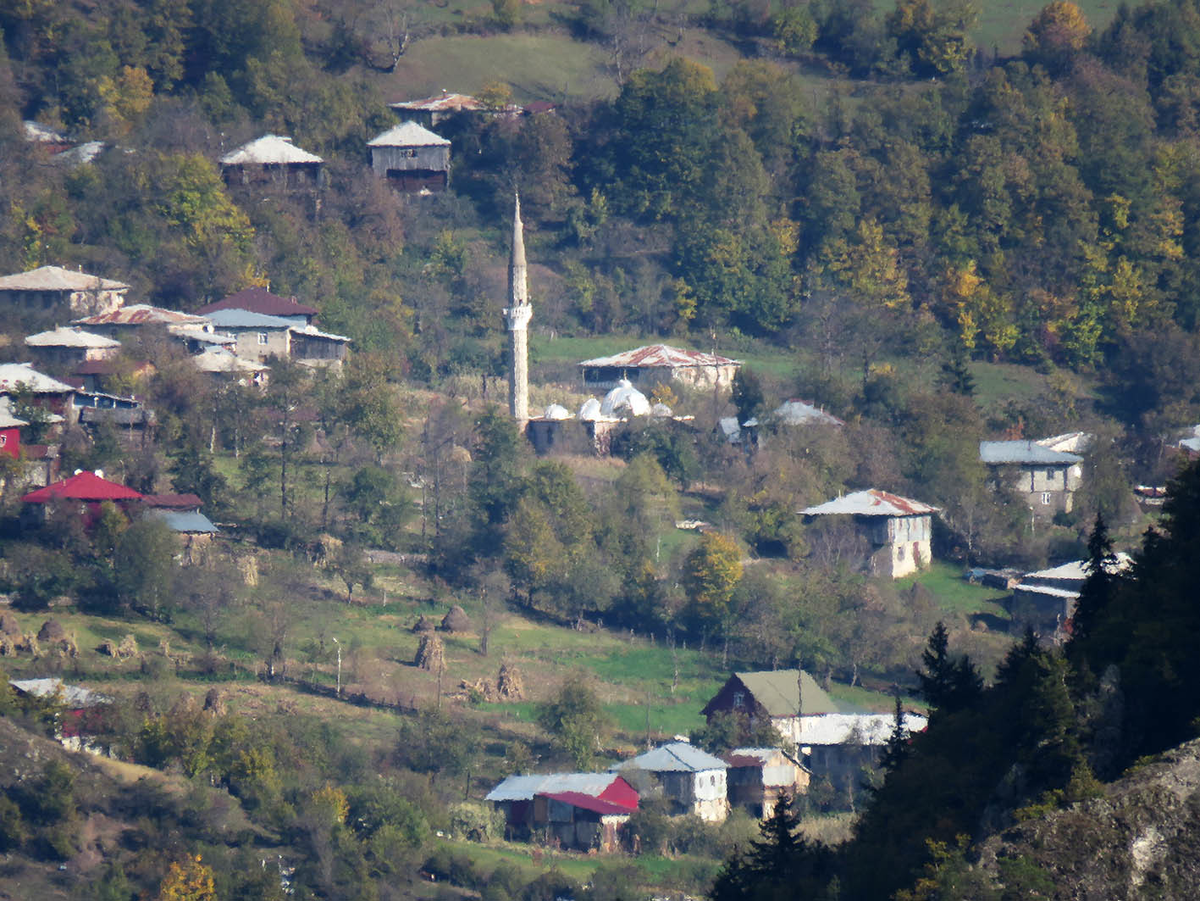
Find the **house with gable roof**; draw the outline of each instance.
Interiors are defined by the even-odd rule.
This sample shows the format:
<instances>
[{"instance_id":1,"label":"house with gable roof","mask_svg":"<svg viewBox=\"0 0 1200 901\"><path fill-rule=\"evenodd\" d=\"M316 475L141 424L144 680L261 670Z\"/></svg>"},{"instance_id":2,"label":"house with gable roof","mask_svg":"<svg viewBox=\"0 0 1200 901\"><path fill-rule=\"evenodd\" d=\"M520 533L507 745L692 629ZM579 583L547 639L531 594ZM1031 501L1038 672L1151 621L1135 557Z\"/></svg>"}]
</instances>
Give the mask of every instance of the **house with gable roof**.
<instances>
[{"instance_id":1,"label":"house with gable roof","mask_svg":"<svg viewBox=\"0 0 1200 901\"><path fill-rule=\"evenodd\" d=\"M811 773L813 779L827 780L835 790L853 792L861 785L863 773L878 767L884 749L896 726L895 714L865 713L829 713L802 718L798 754L799 758ZM914 713L903 713L901 725L906 734L923 731L928 724L927 717Z\"/></svg>"},{"instance_id":2,"label":"house with gable roof","mask_svg":"<svg viewBox=\"0 0 1200 901\"><path fill-rule=\"evenodd\" d=\"M264 288L255 286L243 289L220 300L202 307L197 311L200 316L208 316L219 311L238 310L285 319L297 326L315 325L315 320L319 311L313 307L300 303L295 296L283 297L275 294Z\"/></svg>"},{"instance_id":3,"label":"house with gable roof","mask_svg":"<svg viewBox=\"0 0 1200 901\"><path fill-rule=\"evenodd\" d=\"M697 388L729 388L742 362L711 353L679 348L656 343L613 355L586 360L578 363L584 388L586 391L616 388L623 379L642 391L649 391L656 385L673 381Z\"/></svg>"},{"instance_id":4,"label":"house with gable roof","mask_svg":"<svg viewBox=\"0 0 1200 901\"><path fill-rule=\"evenodd\" d=\"M100 361L110 359L118 353L121 346L119 341L73 326L61 327L29 335L24 340L25 345L50 365L71 367L90 361Z\"/></svg>"},{"instance_id":5,"label":"house with gable roof","mask_svg":"<svg viewBox=\"0 0 1200 901\"><path fill-rule=\"evenodd\" d=\"M727 789L730 806L741 806L760 819L770 818L783 797L793 798L808 791L811 773L794 755L777 748L746 748L735 749L721 756L729 765L727 776Z\"/></svg>"},{"instance_id":6,"label":"house with gable roof","mask_svg":"<svg viewBox=\"0 0 1200 901\"><path fill-rule=\"evenodd\" d=\"M1059 512L1069 513L1073 508L1073 495L1083 483L1082 456L1037 441L1025 440L980 441L980 458L987 468L993 484L1005 486L1014 491L1038 519L1049 519ZM1067 435L1044 440L1058 446L1082 446L1062 441Z\"/></svg>"},{"instance_id":7,"label":"house with gable roof","mask_svg":"<svg viewBox=\"0 0 1200 901\"><path fill-rule=\"evenodd\" d=\"M319 186L322 180L324 160L320 157L296 147L290 137L268 134L251 141L220 157L221 174L227 185L274 183L290 188Z\"/></svg>"},{"instance_id":8,"label":"house with gable roof","mask_svg":"<svg viewBox=\"0 0 1200 901\"><path fill-rule=\"evenodd\" d=\"M0 397L11 399L16 393L25 392L29 395L31 405L43 410L44 422L56 424L64 422L75 423L79 417L74 402L76 391L75 387L38 371L27 363L0 364Z\"/></svg>"},{"instance_id":9,"label":"house with gable roof","mask_svg":"<svg viewBox=\"0 0 1200 901\"><path fill-rule=\"evenodd\" d=\"M841 517L852 523L869 544L868 558L865 562L868 570L875 574L898 579L928 567L932 559L932 519L938 508L878 489L870 489L853 493L799 511L807 523L824 517Z\"/></svg>"},{"instance_id":10,"label":"house with gable roof","mask_svg":"<svg viewBox=\"0 0 1200 901\"><path fill-rule=\"evenodd\" d=\"M673 741L639 755L616 766L612 770L626 774L638 785L640 773L645 775L669 802L675 815L691 814L709 822L723 822L729 813L726 773L729 767L726 762L685 741Z\"/></svg>"},{"instance_id":11,"label":"house with gable roof","mask_svg":"<svg viewBox=\"0 0 1200 901\"><path fill-rule=\"evenodd\" d=\"M122 282L56 266L43 266L32 270L0 277L0 309L29 313L83 316L106 312L121 307L130 286Z\"/></svg>"},{"instance_id":12,"label":"house with gable roof","mask_svg":"<svg viewBox=\"0 0 1200 901\"><path fill-rule=\"evenodd\" d=\"M784 739L794 744L800 740L800 717L839 712L839 707L806 670L783 670L733 673L714 697L710 700L701 712L710 723L715 715L732 713L746 716L751 726L767 719Z\"/></svg>"},{"instance_id":13,"label":"house with gable roof","mask_svg":"<svg viewBox=\"0 0 1200 901\"><path fill-rule=\"evenodd\" d=\"M619 828L638 807L639 794L620 774L609 772L511 775L494 787L485 797L505 818L507 838L528 839L539 830L549 830L564 846L590 848L598 832L603 843L617 842Z\"/></svg>"}]
</instances>

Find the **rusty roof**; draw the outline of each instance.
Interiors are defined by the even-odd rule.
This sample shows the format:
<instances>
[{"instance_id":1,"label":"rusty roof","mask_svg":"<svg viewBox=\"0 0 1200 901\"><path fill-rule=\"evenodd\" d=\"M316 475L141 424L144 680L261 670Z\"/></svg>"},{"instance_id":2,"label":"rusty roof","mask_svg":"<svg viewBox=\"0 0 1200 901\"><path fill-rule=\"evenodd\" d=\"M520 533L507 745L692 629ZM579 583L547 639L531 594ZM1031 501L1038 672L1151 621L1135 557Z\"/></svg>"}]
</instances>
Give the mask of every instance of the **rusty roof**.
<instances>
[{"instance_id":1,"label":"rusty roof","mask_svg":"<svg viewBox=\"0 0 1200 901\"><path fill-rule=\"evenodd\" d=\"M641 346L615 355L587 360L577 364L582 367L645 368L665 367L670 368L741 365L740 361L713 354L695 350L678 348L663 344Z\"/></svg>"},{"instance_id":2,"label":"rusty roof","mask_svg":"<svg viewBox=\"0 0 1200 901\"><path fill-rule=\"evenodd\" d=\"M939 512L939 508L934 507L915 500L877 489L870 489L863 491L855 492L819 505L808 507L800 512L804 515L847 515L870 516L904 516L927 515Z\"/></svg>"},{"instance_id":3,"label":"rusty roof","mask_svg":"<svg viewBox=\"0 0 1200 901\"><path fill-rule=\"evenodd\" d=\"M158 324L193 324L202 325L206 322L203 317L178 311L170 310L146 304L133 304L112 311L80 319L74 320L74 324L96 326L100 325L131 326Z\"/></svg>"}]
</instances>

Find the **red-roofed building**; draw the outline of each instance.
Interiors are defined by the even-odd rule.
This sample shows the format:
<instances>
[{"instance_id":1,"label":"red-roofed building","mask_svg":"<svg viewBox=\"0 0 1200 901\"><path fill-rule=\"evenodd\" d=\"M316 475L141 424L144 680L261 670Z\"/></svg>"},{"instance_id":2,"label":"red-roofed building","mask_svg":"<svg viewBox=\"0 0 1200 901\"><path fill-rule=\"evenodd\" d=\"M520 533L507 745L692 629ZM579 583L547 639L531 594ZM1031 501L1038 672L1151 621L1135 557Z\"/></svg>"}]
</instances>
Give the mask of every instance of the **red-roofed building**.
<instances>
[{"instance_id":1,"label":"red-roofed building","mask_svg":"<svg viewBox=\"0 0 1200 901\"><path fill-rule=\"evenodd\" d=\"M76 503L86 524L90 524L99 514L100 506L106 502L111 502L128 515L132 506L145 500L142 494L121 484L104 479L98 472L81 471L68 478L48 485L31 492L21 498L25 506L25 513L22 518L27 522L44 522L47 505L58 502Z\"/></svg>"},{"instance_id":2,"label":"red-roofed building","mask_svg":"<svg viewBox=\"0 0 1200 901\"><path fill-rule=\"evenodd\" d=\"M576 791L546 792L535 795L533 816L535 828L544 829L546 839L566 849L611 853L620 849L623 828L637 808L637 794L631 788L632 800L620 803Z\"/></svg>"},{"instance_id":3,"label":"red-roofed building","mask_svg":"<svg viewBox=\"0 0 1200 901\"><path fill-rule=\"evenodd\" d=\"M589 359L579 363L584 389L590 390L615 388L620 380L627 379L633 386L645 391L658 384L675 381L699 388L729 388L742 362L715 354L661 344L643 346L611 356Z\"/></svg>"},{"instance_id":4,"label":"red-roofed building","mask_svg":"<svg viewBox=\"0 0 1200 901\"><path fill-rule=\"evenodd\" d=\"M298 326L311 325L318 314L316 309L299 303L295 297L285 298L274 294L260 287L251 287L238 292L221 300L201 308L198 313L205 316L215 312L226 310L239 310L291 320Z\"/></svg>"}]
</instances>

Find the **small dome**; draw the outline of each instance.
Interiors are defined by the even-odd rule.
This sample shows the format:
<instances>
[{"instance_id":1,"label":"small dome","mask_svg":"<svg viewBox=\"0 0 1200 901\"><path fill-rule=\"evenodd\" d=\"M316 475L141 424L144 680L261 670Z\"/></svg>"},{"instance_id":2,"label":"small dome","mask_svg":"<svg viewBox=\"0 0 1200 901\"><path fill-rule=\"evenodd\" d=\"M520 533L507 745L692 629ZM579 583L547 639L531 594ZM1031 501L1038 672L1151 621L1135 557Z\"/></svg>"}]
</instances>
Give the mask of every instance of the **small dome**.
<instances>
[{"instance_id":1,"label":"small dome","mask_svg":"<svg viewBox=\"0 0 1200 901\"><path fill-rule=\"evenodd\" d=\"M600 412L607 416L640 416L649 414L651 408L648 399L626 379L620 379L617 384L605 397L600 406Z\"/></svg>"},{"instance_id":2,"label":"small dome","mask_svg":"<svg viewBox=\"0 0 1200 901\"><path fill-rule=\"evenodd\" d=\"M566 408L557 403L553 403L545 408L543 418L549 420L567 420L572 418L572 414Z\"/></svg>"},{"instance_id":3,"label":"small dome","mask_svg":"<svg viewBox=\"0 0 1200 901\"><path fill-rule=\"evenodd\" d=\"M584 402L579 411L578 418L583 421L595 421L600 417L601 411L601 403L595 398L590 398Z\"/></svg>"},{"instance_id":4,"label":"small dome","mask_svg":"<svg viewBox=\"0 0 1200 901\"><path fill-rule=\"evenodd\" d=\"M652 416L656 417L669 418L673 416L673 412L671 408L664 403L658 402L653 405L650 412Z\"/></svg>"}]
</instances>

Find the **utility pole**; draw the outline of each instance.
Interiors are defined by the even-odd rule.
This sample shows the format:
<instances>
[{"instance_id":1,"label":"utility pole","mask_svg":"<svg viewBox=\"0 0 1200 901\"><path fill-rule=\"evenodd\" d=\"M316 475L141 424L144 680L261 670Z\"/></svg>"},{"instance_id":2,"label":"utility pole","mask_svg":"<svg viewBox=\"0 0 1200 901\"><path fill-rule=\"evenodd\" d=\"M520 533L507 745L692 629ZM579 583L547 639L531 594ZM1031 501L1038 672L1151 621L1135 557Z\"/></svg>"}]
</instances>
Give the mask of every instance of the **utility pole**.
<instances>
[{"instance_id":1,"label":"utility pole","mask_svg":"<svg viewBox=\"0 0 1200 901\"><path fill-rule=\"evenodd\" d=\"M337 656L337 684L336 693L338 698L340 698L341 688L342 657L341 650L341 645L339 641L335 636L332 639L336 646Z\"/></svg>"}]
</instances>

